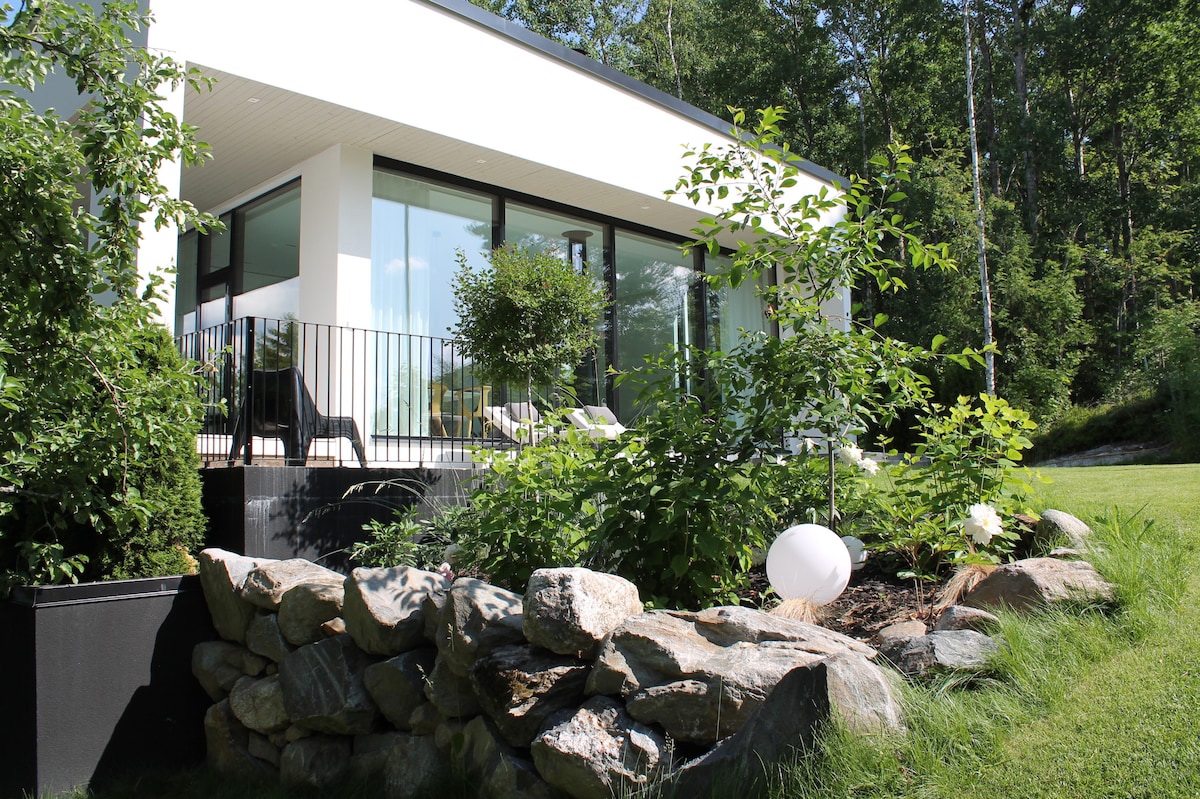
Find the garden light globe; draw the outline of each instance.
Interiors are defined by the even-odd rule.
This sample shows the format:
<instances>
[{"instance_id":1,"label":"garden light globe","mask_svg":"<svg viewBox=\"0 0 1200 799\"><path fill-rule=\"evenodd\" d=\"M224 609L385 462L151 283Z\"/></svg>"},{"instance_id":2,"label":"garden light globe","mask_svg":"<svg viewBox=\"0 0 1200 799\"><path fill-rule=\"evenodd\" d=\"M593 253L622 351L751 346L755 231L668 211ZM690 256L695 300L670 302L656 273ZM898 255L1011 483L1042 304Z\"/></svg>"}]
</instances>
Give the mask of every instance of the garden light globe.
<instances>
[{"instance_id":1,"label":"garden light globe","mask_svg":"<svg viewBox=\"0 0 1200 799\"><path fill-rule=\"evenodd\" d=\"M851 570L857 570L862 568L866 561L867 555L864 544L861 540L853 536L843 536L841 539L848 551L851 559Z\"/></svg>"},{"instance_id":2,"label":"garden light globe","mask_svg":"<svg viewBox=\"0 0 1200 799\"><path fill-rule=\"evenodd\" d=\"M779 535L770 548L766 563L767 576L773 588L784 600L803 599L818 605L828 604L840 596L848 582L851 570L851 557L846 545L834 532L823 526L812 524L803 524L789 528Z\"/></svg>"}]
</instances>

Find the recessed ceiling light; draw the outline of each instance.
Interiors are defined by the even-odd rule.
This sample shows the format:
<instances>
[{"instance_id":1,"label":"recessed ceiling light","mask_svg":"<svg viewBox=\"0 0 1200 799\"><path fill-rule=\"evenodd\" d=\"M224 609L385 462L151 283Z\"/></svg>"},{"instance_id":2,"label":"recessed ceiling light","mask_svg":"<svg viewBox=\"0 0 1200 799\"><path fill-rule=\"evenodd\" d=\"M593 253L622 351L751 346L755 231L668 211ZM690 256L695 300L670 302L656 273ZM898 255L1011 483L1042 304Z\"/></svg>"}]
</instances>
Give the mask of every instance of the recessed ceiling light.
<instances>
[{"instance_id":1,"label":"recessed ceiling light","mask_svg":"<svg viewBox=\"0 0 1200 799\"><path fill-rule=\"evenodd\" d=\"M481 165L487 163L487 161L488 160L480 158L482 159L476 159L476 163Z\"/></svg>"},{"instance_id":2,"label":"recessed ceiling light","mask_svg":"<svg viewBox=\"0 0 1200 799\"><path fill-rule=\"evenodd\" d=\"M254 104L260 102L260 99L256 97L250 97L252 98L248 98L247 102L251 104Z\"/></svg>"}]
</instances>

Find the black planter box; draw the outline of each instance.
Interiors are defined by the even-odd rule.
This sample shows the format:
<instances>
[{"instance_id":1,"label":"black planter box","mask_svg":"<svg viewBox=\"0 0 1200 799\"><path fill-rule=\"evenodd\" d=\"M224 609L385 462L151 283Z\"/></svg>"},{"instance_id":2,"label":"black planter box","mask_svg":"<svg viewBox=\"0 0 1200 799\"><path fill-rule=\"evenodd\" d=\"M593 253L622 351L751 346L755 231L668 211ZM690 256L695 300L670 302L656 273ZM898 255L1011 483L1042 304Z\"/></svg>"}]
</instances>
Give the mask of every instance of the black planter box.
<instances>
[{"instance_id":1,"label":"black planter box","mask_svg":"<svg viewBox=\"0 0 1200 799\"><path fill-rule=\"evenodd\" d=\"M190 766L204 760L203 716L210 702L191 674L190 657L195 643L216 638L197 576L179 576L63 586L17 588L9 600L0 603L0 626L5 640L0 653L0 683L4 688L0 744L4 765L0 770L0 797L54 795L86 783L101 789L114 780L156 770Z\"/></svg>"}]
</instances>

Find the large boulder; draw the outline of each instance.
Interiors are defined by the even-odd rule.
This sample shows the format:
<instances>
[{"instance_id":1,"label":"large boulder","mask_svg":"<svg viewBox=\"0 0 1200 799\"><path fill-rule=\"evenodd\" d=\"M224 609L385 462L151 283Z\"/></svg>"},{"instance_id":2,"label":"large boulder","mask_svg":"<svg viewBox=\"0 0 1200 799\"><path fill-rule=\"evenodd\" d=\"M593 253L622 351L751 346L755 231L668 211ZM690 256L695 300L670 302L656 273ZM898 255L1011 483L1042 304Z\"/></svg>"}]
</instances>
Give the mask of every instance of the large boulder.
<instances>
[{"instance_id":1,"label":"large boulder","mask_svg":"<svg viewBox=\"0 0 1200 799\"><path fill-rule=\"evenodd\" d=\"M666 795L676 797L743 795L753 787L761 785L793 751L805 752L813 748L816 731L829 714L826 662L815 662L795 669L783 676L766 701L758 706L740 731L720 742L703 755L685 764L671 777Z\"/></svg>"},{"instance_id":2,"label":"large boulder","mask_svg":"<svg viewBox=\"0 0 1200 799\"><path fill-rule=\"evenodd\" d=\"M564 710L577 708L585 699L584 689L591 664L579 659L550 653L528 644L500 647L475 663L470 676L481 706L493 721L507 743L515 747L527 748L534 737L544 728L551 716Z\"/></svg>"},{"instance_id":3,"label":"large boulder","mask_svg":"<svg viewBox=\"0 0 1200 799\"><path fill-rule=\"evenodd\" d=\"M384 798L389 799L415 799L443 795L455 795L447 789L447 780L453 771L446 755L437 748L432 736L400 733L394 738L384 771Z\"/></svg>"},{"instance_id":4,"label":"large boulder","mask_svg":"<svg viewBox=\"0 0 1200 799\"><path fill-rule=\"evenodd\" d=\"M370 732L378 711L364 685L363 672L374 660L359 649L348 635L341 635L299 648L287 655L279 665L279 675L285 708L288 715L296 725L314 732L348 735Z\"/></svg>"},{"instance_id":5,"label":"large boulder","mask_svg":"<svg viewBox=\"0 0 1200 799\"><path fill-rule=\"evenodd\" d=\"M555 799L564 795L543 780L532 761L520 756L514 749L503 741L498 731L485 717L479 716L463 725L457 739L461 742L456 751L462 771L472 785L476 786L476 795L493 799Z\"/></svg>"},{"instance_id":6,"label":"large boulder","mask_svg":"<svg viewBox=\"0 0 1200 799\"><path fill-rule=\"evenodd\" d=\"M425 696L441 716L447 719L465 718L479 714L482 708L469 676L463 676L451 669L443 655L439 654L436 659L433 671L426 681L424 688ZM416 731L417 725L410 717L410 723Z\"/></svg>"},{"instance_id":7,"label":"large boulder","mask_svg":"<svg viewBox=\"0 0 1200 799\"><path fill-rule=\"evenodd\" d=\"M341 584L333 585L322 583L303 583L293 587L285 593L279 603L278 616L278 628L288 643L297 646L315 642L327 637L323 629L325 622L340 617L342 613L344 590Z\"/></svg>"},{"instance_id":8,"label":"large boulder","mask_svg":"<svg viewBox=\"0 0 1200 799\"><path fill-rule=\"evenodd\" d=\"M246 579L252 570L268 563L269 559L249 558L218 548L208 548L200 552L197 559L202 589L215 629L223 640L241 643L246 643L246 630L255 614L256 607L242 594Z\"/></svg>"},{"instance_id":9,"label":"large boulder","mask_svg":"<svg viewBox=\"0 0 1200 799\"><path fill-rule=\"evenodd\" d=\"M999 651L999 645L987 635L970 630L936 631L912 640L893 660L900 671L909 676L921 676L931 671L979 671L985 668L989 659Z\"/></svg>"},{"instance_id":10,"label":"large boulder","mask_svg":"<svg viewBox=\"0 0 1200 799\"><path fill-rule=\"evenodd\" d=\"M1069 548L1085 552L1088 549L1093 533L1088 525L1073 515L1059 510L1049 509L1043 512L1035 528L1033 538L1033 550L1038 553L1045 553L1062 544Z\"/></svg>"},{"instance_id":11,"label":"large boulder","mask_svg":"<svg viewBox=\"0 0 1200 799\"><path fill-rule=\"evenodd\" d=\"M1031 558L999 566L980 582L962 599L961 604L984 609L1008 606L1016 611L1065 602L1105 604L1113 601L1115 588L1102 579L1091 564L1081 561L1069 561L1052 558Z\"/></svg>"},{"instance_id":12,"label":"large boulder","mask_svg":"<svg viewBox=\"0 0 1200 799\"><path fill-rule=\"evenodd\" d=\"M345 582L345 600L342 613L348 631L360 648L372 654L393 656L423 645L426 625L423 604L427 597L445 590L448 583L442 575L405 566L389 568L355 568Z\"/></svg>"},{"instance_id":13,"label":"large boulder","mask_svg":"<svg viewBox=\"0 0 1200 799\"><path fill-rule=\"evenodd\" d=\"M284 595L295 586L306 584L341 586L345 578L341 574L301 558L294 558L285 560L269 561L255 567L247 574L241 590L242 596L255 606L272 611L277 610Z\"/></svg>"},{"instance_id":14,"label":"large boulder","mask_svg":"<svg viewBox=\"0 0 1200 799\"><path fill-rule=\"evenodd\" d=\"M364 685L386 719L398 730L408 730L410 717L415 709L427 701L424 692L425 684L434 671L436 651L433 647L426 647L401 654L388 660L370 665L364 670Z\"/></svg>"},{"instance_id":15,"label":"large boulder","mask_svg":"<svg viewBox=\"0 0 1200 799\"><path fill-rule=\"evenodd\" d=\"M641 612L642 606L636 585L621 577L580 568L537 569L531 576L523 600L523 631L529 642L559 654L591 659L595 657L605 636L628 618Z\"/></svg>"},{"instance_id":16,"label":"large boulder","mask_svg":"<svg viewBox=\"0 0 1200 799\"><path fill-rule=\"evenodd\" d=\"M546 782L577 799L610 799L615 795L632 795L656 779L660 771L670 770L667 740L659 733L637 722L626 713L622 704L607 697L593 697L568 718L543 732L532 743L531 751L536 768Z\"/></svg>"},{"instance_id":17,"label":"large boulder","mask_svg":"<svg viewBox=\"0 0 1200 799\"><path fill-rule=\"evenodd\" d=\"M474 662L498 647L523 641L522 596L474 578L458 578L447 592L436 629L436 641L440 654L439 661L444 661L446 667L461 677L467 677Z\"/></svg>"},{"instance_id":18,"label":"large boulder","mask_svg":"<svg viewBox=\"0 0 1200 799\"><path fill-rule=\"evenodd\" d=\"M344 736L324 735L313 735L287 744L282 751L280 759L280 781L283 785L312 789L323 789L337 785L349 775L353 739Z\"/></svg>"},{"instance_id":19,"label":"large boulder","mask_svg":"<svg viewBox=\"0 0 1200 799\"><path fill-rule=\"evenodd\" d=\"M290 725L290 720L284 707L282 692L277 674L259 679L244 676L234 685L229 698L231 709L240 722L248 728L264 735L284 730Z\"/></svg>"},{"instance_id":20,"label":"large boulder","mask_svg":"<svg viewBox=\"0 0 1200 799\"><path fill-rule=\"evenodd\" d=\"M588 693L628 698L628 713L640 722L661 724L674 739L708 745L737 731L763 702L783 676L796 668L839 658L837 692L826 698L848 722L866 727L899 727L899 710L890 683L871 659L877 653L862 643L817 626L744 608L716 608L699 612L653 611L629 618L606 639L587 684Z\"/></svg>"}]
</instances>

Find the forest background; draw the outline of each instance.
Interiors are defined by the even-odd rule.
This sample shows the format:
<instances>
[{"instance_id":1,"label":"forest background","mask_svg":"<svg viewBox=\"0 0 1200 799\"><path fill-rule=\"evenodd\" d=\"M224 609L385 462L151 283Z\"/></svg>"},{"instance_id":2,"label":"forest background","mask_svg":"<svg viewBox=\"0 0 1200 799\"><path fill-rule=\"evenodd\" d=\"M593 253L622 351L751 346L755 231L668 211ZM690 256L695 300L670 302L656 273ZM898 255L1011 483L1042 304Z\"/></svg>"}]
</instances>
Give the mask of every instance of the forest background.
<instances>
[{"instance_id":1,"label":"forest background","mask_svg":"<svg viewBox=\"0 0 1200 799\"><path fill-rule=\"evenodd\" d=\"M1196 0L961 0L472 0L479 5L727 120L730 106L752 110L776 104L789 110L783 129L794 152L841 175L866 174L867 160L903 143L916 161L908 197L899 205L906 218L921 223L924 240L948 242L960 267L957 272L915 271L903 277L911 290L884 296L864 285L855 296L863 322L885 313L882 333L927 347L936 334L946 335L954 348L983 344L983 317L968 115L967 63L970 54L994 329L996 391L1046 426L1061 422L1079 407L1130 406L1153 427L1143 434L1196 439L1200 401L1200 239L1194 226L1200 209L1200 5ZM985 377L949 363L933 379L939 401L982 390Z\"/></svg>"}]
</instances>

